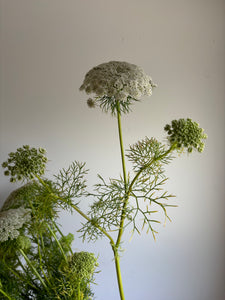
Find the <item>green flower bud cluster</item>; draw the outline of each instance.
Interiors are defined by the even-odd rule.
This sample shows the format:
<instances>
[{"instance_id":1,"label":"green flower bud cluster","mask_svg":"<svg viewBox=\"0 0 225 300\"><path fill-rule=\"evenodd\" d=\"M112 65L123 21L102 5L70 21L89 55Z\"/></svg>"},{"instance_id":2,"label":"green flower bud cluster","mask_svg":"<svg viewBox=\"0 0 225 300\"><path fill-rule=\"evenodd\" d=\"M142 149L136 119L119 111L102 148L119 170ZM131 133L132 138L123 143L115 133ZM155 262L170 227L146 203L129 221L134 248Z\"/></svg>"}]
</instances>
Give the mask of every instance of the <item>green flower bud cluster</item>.
<instances>
[{"instance_id":1,"label":"green flower bud cluster","mask_svg":"<svg viewBox=\"0 0 225 300\"><path fill-rule=\"evenodd\" d=\"M74 239L74 235L71 233L67 234L69 235L63 236L62 236L60 240L60 244L61 244L64 250L64 251L68 252L70 249L72 243Z\"/></svg>"},{"instance_id":2,"label":"green flower bud cluster","mask_svg":"<svg viewBox=\"0 0 225 300\"><path fill-rule=\"evenodd\" d=\"M31 246L31 242L29 238L30 237L23 236L21 235L17 238L16 243L19 249L26 250L30 248Z\"/></svg>"},{"instance_id":3,"label":"green flower bud cluster","mask_svg":"<svg viewBox=\"0 0 225 300\"><path fill-rule=\"evenodd\" d=\"M87 105L91 108L95 108L96 104L94 100L91 98L90 97L87 101Z\"/></svg>"},{"instance_id":4,"label":"green flower bud cluster","mask_svg":"<svg viewBox=\"0 0 225 300\"><path fill-rule=\"evenodd\" d=\"M35 175L43 175L45 171L46 164L48 160L46 156L45 157L46 150L42 148L37 149L32 147L31 149L29 145L25 145L22 147L17 149L17 151L9 153L9 157L8 160L2 163L2 167L6 169L4 173L7 176L11 176L10 181L13 182L22 180L26 179L30 180L34 179Z\"/></svg>"},{"instance_id":5,"label":"green flower bud cluster","mask_svg":"<svg viewBox=\"0 0 225 300\"><path fill-rule=\"evenodd\" d=\"M204 148L204 144L203 140L207 138L207 136L202 128L200 128L198 123L194 122L190 119L186 119L172 120L171 125L167 124L164 128L164 129L168 134L168 139L171 145L176 145L176 149L180 151L181 151L185 148L187 148L187 152L191 153L195 147L199 152L203 152Z\"/></svg>"},{"instance_id":6,"label":"green flower bud cluster","mask_svg":"<svg viewBox=\"0 0 225 300\"><path fill-rule=\"evenodd\" d=\"M70 269L80 280L85 279L89 279L89 281L92 277L95 269L98 265L97 260L94 255L93 253L85 252L75 252L70 258L69 265Z\"/></svg>"}]
</instances>

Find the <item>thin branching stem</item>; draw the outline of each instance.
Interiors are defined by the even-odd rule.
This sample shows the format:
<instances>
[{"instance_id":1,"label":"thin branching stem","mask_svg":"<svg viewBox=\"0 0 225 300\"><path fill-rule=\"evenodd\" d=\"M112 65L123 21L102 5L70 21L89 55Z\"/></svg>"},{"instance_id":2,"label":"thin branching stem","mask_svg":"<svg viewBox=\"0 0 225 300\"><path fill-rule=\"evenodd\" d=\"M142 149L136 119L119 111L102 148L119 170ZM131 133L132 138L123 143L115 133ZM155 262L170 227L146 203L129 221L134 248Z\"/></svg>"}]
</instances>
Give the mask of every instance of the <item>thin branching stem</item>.
<instances>
[{"instance_id":1,"label":"thin branching stem","mask_svg":"<svg viewBox=\"0 0 225 300\"><path fill-rule=\"evenodd\" d=\"M110 240L110 243L113 247L115 243L113 239L100 225L96 224L93 225L98 229ZM75 210L84 218L89 222L92 223L92 220L84 213L75 205L71 203L70 206ZM37 179L42 183L42 185L46 186L47 190L48 188L51 193L53 192L49 189L49 188L47 184L44 182L40 176L36 175ZM65 202L66 204L66 200L59 196L54 194L54 196L63 202Z\"/></svg>"},{"instance_id":2,"label":"thin branching stem","mask_svg":"<svg viewBox=\"0 0 225 300\"><path fill-rule=\"evenodd\" d=\"M32 263L22 249L19 249L20 253L21 253L25 260L32 270L34 274L35 274L42 284L47 291L48 291L48 287L47 286L38 272Z\"/></svg>"},{"instance_id":3,"label":"thin branching stem","mask_svg":"<svg viewBox=\"0 0 225 300\"><path fill-rule=\"evenodd\" d=\"M42 260L41 248L39 240L39 234L37 237L38 250L39 260L40 265L39 266L46 281L46 283L47 281L49 285L51 285L48 279L42 266L43 265Z\"/></svg>"},{"instance_id":4,"label":"thin branching stem","mask_svg":"<svg viewBox=\"0 0 225 300\"><path fill-rule=\"evenodd\" d=\"M59 227L53 219L52 222L54 226L57 230L61 236L62 237L64 237L64 235L60 229ZM69 250L72 255L73 253L72 248L69 246Z\"/></svg>"},{"instance_id":5,"label":"thin branching stem","mask_svg":"<svg viewBox=\"0 0 225 300\"><path fill-rule=\"evenodd\" d=\"M131 182L131 183L128 190L128 196L131 193L132 189L133 186L135 182L136 182L140 175L142 173L154 163L157 161L158 161L164 158L165 157L171 152L175 149L176 145L177 144L173 144L166 152L159 156L155 158L154 158L147 164L139 170Z\"/></svg>"},{"instance_id":6,"label":"thin branching stem","mask_svg":"<svg viewBox=\"0 0 225 300\"><path fill-rule=\"evenodd\" d=\"M16 277L22 281L23 281L27 284L31 286L32 288L37 289L37 287L35 286L27 280L22 277L19 273L12 269L13 268L8 267L8 268ZM24 269L23 266L22 268Z\"/></svg>"},{"instance_id":7,"label":"thin branching stem","mask_svg":"<svg viewBox=\"0 0 225 300\"><path fill-rule=\"evenodd\" d=\"M47 223L47 226L49 230L49 231L55 240L61 252L61 253L63 256L66 262L67 262L67 256L66 256L64 251L55 233Z\"/></svg>"},{"instance_id":8,"label":"thin branching stem","mask_svg":"<svg viewBox=\"0 0 225 300\"><path fill-rule=\"evenodd\" d=\"M98 224L94 224L94 226L98 229L110 240L110 244L113 246L115 244L113 238L100 226ZM89 222L91 223L93 221L85 214L76 206L72 204L70 205L82 216Z\"/></svg>"}]
</instances>

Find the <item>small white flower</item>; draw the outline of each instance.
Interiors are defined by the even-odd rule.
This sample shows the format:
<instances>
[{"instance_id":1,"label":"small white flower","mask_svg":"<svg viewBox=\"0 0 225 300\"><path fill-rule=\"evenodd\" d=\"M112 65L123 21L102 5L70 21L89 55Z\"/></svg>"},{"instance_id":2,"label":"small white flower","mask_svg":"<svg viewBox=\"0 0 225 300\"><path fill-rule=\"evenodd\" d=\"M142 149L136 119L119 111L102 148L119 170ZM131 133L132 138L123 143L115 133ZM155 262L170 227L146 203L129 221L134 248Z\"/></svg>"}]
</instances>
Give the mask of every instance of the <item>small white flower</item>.
<instances>
[{"instance_id":1,"label":"small white flower","mask_svg":"<svg viewBox=\"0 0 225 300\"><path fill-rule=\"evenodd\" d=\"M25 223L29 222L31 218L30 209L26 209L22 207L19 208L6 210L7 211L0 211L0 242L3 242L8 240L9 239L14 240L12 239L16 239L19 235L20 234L19 229L22 228Z\"/></svg>"},{"instance_id":2,"label":"small white flower","mask_svg":"<svg viewBox=\"0 0 225 300\"><path fill-rule=\"evenodd\" d=\"M122 80L116 80L114 84L114 86L116 90L119 90L123 89L123 85L124 86L122 82L120 81Z\"/></svg>"}]
</instances>

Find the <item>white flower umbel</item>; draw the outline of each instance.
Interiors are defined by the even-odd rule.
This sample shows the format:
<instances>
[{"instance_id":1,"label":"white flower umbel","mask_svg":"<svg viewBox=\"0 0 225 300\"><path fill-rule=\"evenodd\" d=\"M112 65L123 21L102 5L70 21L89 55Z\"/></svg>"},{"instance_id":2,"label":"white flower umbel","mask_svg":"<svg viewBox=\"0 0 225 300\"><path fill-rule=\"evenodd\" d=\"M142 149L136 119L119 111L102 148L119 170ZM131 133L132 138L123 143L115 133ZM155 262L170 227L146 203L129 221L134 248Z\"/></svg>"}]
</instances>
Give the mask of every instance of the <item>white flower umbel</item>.
<instances>
[{"instance_id":1,"label":"white flower umbel","mask_svg":"<svg viewBox=\"0 0 225 300\"><path fill-rule=\"evenodd\" d=\"M96 94L95 102L97 101L100 105L101 108L105 111L111 110L112 113L114 113L116 101L119 101L123 112L129 112L129 106L132 101L136 101L140 100L142 96L150 96L152 93L152 89L156 86L152 81L151 77L145 74L142 68L130 63L117 61L110 61L110 62L101 64L95 67L89 71L86 75L83 83L80 88L80 90L84 90L88 94ZM88 104L92 104L91 107L94 107L94 100L92 103L90 97L88 100Z\"/></svg>"},{"instance_id":2,"label":"white flower umbel","mask_svg":"<svg viewBox=\"0 0 225 300\"><path fill-rule=\"evenodd\" d=\"M30 209L26 209L22 207L19 208L6 210L7 211L0 211L0 242L3 242L8 240L9 239L14 240L12 239L16 239L19 235L20 234L19 229L22 228L25 223L29 222L31 218Z\"/></svg>"}]
</instances>

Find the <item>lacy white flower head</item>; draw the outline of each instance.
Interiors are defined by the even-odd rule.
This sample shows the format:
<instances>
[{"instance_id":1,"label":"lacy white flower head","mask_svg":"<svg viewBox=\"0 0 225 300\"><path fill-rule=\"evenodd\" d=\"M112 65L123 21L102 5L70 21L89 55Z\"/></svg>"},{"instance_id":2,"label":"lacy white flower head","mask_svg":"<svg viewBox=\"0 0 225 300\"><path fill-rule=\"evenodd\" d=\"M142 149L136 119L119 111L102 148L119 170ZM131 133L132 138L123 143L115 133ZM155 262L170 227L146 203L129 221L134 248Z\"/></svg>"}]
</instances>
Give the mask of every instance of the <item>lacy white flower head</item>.
<instances>
[{"instance_id":1,"label":"lacy white flower head","mask_svg":"<svg viewBox=\"0 0 225 300\"><path fill-rule=\"evenodd\" d=\"M117 61L110 61L110 62L101 64L95 67L89 71L86 75L83 83L80 88L80 90L84 90L88 94L94 93L97 96L94 100L90 98L88 100L88 105L93 108L95 104L99 104L101 108L105 111L109 111L113 114L115 113L116 105L117 100L120 104L121 111L125 113L130 111L129 105L134 101L138 101L143 96L150 96L152 93L152 89L156 86L152 81L151 77L145 74L142 68L130 63Z\"/></svg>"},{"instance_id":2,"label":"lacy white flower head","mask_svg":"<svg viewBox=\"0 0 225 300\"><path fill-rule=\"evenodd\" d=\"M20 234L19 228L20 229L21 229L25 223L29 222L31 218L31 213L30 209L26 209L22 207L19 208L6 210L7 211L0 211L0 242L3 242L8 240L9 239L13 240L17 238Z\"/></svg>"},{"instance_id":3,"label":"lacy white flower head","mask_svg":"<svg viewBox=\"0 0 225 300\"><path fill-rule=\"evenodd\" d=\"M193 122L190 118L186 119L172 120L171 125L167 124L164 128L166 132L167 130L168 135L168 139L171 145L176 145L176 149L180 152L182 152L185 147L190 154L194 150L192 149L196 149L200 152L203 152L204 148L204 144L203 140L207 138L207 136L204 132L204 129L200 128L198 123L197 122Z\"/></svg>"},{"instance_id":4,"label":"lacy white flower head","mask_svg":"<svg viewBox=\"0 0 225 300\"><path fill-rule=\"evenodd\" d=\"M9 153L9 157L8 160L2 163L2 167L7 169L4 173L7 176L11 176L10 181L14 182L18 180L30 179L34 179L35 175L40 175L44 174L46 162L47 162L47 158L44 154L46 153L45 149L41 148L37 149L36 148L32 148L31 149L29 145L25 145L21 148L18 148L16 152L13 152Z\"/></svg>"}]
</instances>

